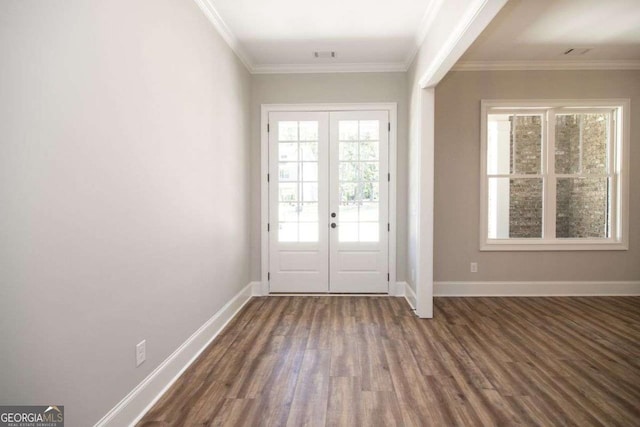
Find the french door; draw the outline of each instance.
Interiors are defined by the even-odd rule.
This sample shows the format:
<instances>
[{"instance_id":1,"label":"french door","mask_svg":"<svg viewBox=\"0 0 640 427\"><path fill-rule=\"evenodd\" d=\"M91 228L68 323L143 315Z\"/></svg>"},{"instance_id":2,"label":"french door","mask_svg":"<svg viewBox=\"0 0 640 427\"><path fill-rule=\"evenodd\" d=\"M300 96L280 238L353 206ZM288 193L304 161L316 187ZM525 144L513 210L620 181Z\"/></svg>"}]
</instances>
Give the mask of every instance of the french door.
<instances>
[{"instance_id":1,"label":"french door","mask_svg":"<svg viewBox=\"0 0 640 427\"><path fill-rule=\"evenodd\" d=\"M270 292L388 293L389 173L389 111L341 111L337 112L270 112L269 117L269 272Z\"/></svg>"}]
</instances>

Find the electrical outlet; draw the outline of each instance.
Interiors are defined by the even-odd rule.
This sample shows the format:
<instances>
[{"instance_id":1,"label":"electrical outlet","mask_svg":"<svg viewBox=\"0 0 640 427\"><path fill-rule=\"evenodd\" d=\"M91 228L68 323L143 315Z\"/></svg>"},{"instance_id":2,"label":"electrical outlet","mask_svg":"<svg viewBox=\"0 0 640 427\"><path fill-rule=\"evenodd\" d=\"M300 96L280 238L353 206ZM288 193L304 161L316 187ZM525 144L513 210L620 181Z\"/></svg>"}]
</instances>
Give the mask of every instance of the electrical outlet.
<instances>
[{"instance_id":1,"label":"electrical outlet","mask_svg":"<svg viewBox=\"0 0 640 427\"><path fill-rule=\"evenodd\" d=\"M476 262L472 262L470 265L470 269L471 273L477 273L478 271L478 263Z\"/></svg>"},{"instance_id":2,"label":"electrical outlet","mask_svg":"<svg viewBox=\"0 0 640 427\"><path fill-rule=\"evenodd\" d=\"M145 360L146 358L146 340L142 341L136 345L136 367L140 366Z\"/></svg>"}]
</instances>

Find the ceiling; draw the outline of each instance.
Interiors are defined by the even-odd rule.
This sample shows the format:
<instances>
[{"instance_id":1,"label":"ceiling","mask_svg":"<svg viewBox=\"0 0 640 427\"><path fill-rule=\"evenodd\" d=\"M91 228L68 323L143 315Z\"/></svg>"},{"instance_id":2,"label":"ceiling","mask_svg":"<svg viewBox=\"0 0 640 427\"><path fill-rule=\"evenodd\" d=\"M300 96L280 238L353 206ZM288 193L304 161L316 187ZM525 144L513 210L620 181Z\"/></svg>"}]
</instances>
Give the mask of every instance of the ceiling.
<instances>
[{"instance_id":1,"label":"ceiling","mask_svg":"<svg viewBox=\"0 0 640 427\"><path fill-rule=\"evenodd\" d=\"M458 69L475 64L483 65L517 63L533 65L538 62L552 67L554 63L562 64L587 62L592 63L605 62L622 64L624 61L630 64L640 62L640 0L510 0L462 57L458 64ZM563 55L571 47L576 52L586 49L592 49L582 55Z\"/></svg>"},{"instance_id":2,"label":"ceiling","mask_svg":"<svg viewBox=\"0 0 640 427\"><path fill-rule=\"evenodd\" d=\"M435 0L404 0L384 1L358 0L326 0L320 1L298 0L209 0L228 29L232 33L248 61L258 70L276 70L294 66L299 68L331 66L343 68L345 64L371 67L382 70L404 71L419 45L416 40L419 28L425 28L425 14L430 4L442 2ZM336 51L336 57L327 59L314 57L314 51Z\"/></svg>"},{"instance_id":3,"label":"ceiling","mask_svg":"<svg viewBox=\"0 0 640 427\"><path fill-rule=\"evenodd\" d=\"M449 0L406 0L382 1L360 0L325 0L321 1L299 0L195 0L253 73L284 72L351 71L405 71L440 8L455 7ZM525 69L538 67L543 69L600 68L640 68L640 0L510 0L456 64L457 69ZM314 51L336 51L336 58L314 58ZM577 51L591 49L583 55L563 55L571 47Z\"/></svg>"}]
</instances>

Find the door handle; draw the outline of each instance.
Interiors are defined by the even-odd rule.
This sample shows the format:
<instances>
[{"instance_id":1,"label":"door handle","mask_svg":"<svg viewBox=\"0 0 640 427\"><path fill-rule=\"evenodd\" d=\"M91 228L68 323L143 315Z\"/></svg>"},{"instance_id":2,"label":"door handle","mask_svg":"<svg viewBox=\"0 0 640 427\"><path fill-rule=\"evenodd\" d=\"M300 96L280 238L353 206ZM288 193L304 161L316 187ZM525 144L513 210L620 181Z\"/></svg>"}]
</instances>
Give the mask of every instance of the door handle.
<instances>
[{"instance_id":1,"label":"door handle","mask_svg":"<svg viewBox=\"0 0 640 427\"><path fill-rule=\"evenodd\" d=\"M331 223L331 228L336 228L337 227L336 223Z\"/></svg>"}]
</instances>

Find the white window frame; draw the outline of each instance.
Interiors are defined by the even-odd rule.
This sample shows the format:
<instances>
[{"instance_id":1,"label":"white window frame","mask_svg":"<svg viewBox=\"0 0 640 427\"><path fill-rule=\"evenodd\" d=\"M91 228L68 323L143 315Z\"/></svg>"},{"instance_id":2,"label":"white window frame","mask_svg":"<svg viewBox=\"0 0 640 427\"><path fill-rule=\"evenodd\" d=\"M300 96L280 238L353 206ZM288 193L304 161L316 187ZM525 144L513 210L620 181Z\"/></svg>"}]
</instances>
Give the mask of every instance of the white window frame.
<instances>
[{"instance_id":1,"label":"white window frame","mask_svg":"<svg viewBox=\"0 0 640 427\"><path fill-rule=\"evenodd\" d=\"M630 99L607 99L517 100L489 100L481 100L481 152L480 207L480 251L568 251L591 250L628 250L629 202L629 193L630 103ZM555 173L555 136L553 130L555 126L555 115L550 113L576 112L587 108L591 110L599 108L614 111L613 116L614 123L610 148L613 155L610 158L612 181L611 191L615 198L611 207L611 237L599 239L575 238L555 238L555 213L556 181L558 177ZM488 239L488 220L487 127L488 114L503 113L543 113L542 159L543 193L543 238Z\"/></svg>"}]
</instances>

